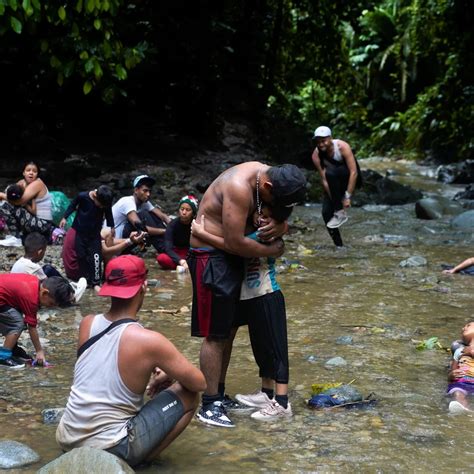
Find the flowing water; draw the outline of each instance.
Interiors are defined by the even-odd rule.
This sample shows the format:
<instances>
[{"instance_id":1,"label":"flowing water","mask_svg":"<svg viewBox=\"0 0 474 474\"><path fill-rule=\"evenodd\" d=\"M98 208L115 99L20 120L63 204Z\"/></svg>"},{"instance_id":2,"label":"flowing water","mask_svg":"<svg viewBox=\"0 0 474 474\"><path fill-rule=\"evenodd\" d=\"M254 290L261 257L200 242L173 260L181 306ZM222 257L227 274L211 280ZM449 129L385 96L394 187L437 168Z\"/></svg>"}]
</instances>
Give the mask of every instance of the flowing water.
<instances>
[{"instance_id":1,"label":"flowing water","mask_svg":"<svg viewBox=\"0 0 474 474\"><path fill-rule=\"evenodd\" d=\"M416 342L436 335L445 347L458 337L461 327L472 315L472 277L441 274L441 263L456 263L472 254L473 234L450 228L449 218L423 222L415 217L414 204L403 206L372 206L350 210L350 221L341 228L348 249L336 252L323 226L318 205L298 208L294 217L296 231L287 238L287 263L278 277L287 301L290 362L290 395L294 416L291 420L265 423L252 420L247 414L232 415L237 426L233 429L210 428L195 421L163 454L159 462L140 472L277 472L391 472L472 472L474 465L474 449L469 429L474 417L448 415L445 394L449 353L441 350L416 351ZM0 409L2 424L2 437L25 442L41 455L41 462L17 472L32 472L61 454L54 441L55 427L42 424L41 409L64 406L72 379L77 326L83 315L105 309L107 302L88 293L82 300L80 308L43 312L41 330L53 368L2 372ZM140 316L144 325L162 332L193 361L197 362L201 340L190 337L190 319L191 285L188 277L158 270L151 257L147 262L151 277L160 280L159 286L151 287ZM309 410L306 405L313 382L352 382L365 396L373 392L379 401L374 408L362 410ZM246 393L259 387L258 373L251 353L247 331L243 327L237 336L227 382L227 393ZM431 193L451 195L456 188L434 182L431 169L404 162L389 162L377 159L362 165L381 171L391 167L395 179ZM425 256L428 265L415 268L401 268L400 262L413 255ZM342 356L348 364L344 367L325 369L325 361L336 356ZM352 344L337 344L337 338L350 335Z\"/></svg>"}]
</instances>

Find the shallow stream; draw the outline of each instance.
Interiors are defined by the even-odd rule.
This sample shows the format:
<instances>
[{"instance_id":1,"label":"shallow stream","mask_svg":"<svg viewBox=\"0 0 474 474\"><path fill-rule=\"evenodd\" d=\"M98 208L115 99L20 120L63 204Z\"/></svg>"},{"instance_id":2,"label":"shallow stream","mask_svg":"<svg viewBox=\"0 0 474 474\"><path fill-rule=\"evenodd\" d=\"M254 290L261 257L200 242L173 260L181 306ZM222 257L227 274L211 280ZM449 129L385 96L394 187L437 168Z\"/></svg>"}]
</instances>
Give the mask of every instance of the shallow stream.
<instances>
[{"instance_id":1,"label":"shallow stream","mask_svg":"<svg viewBox=\"0 0 474 474\"><path fill-rule=\"evenodd\" d=\"M139 472L351 472L453 472L473 472L474 450L470 428L473 418L448 415L445 395L449 353L441 350L417 351L415 342L436 336L445 347L458 337L461 327L472 315L474 279L468 276L441 274L441 263L454 264L472 255L473 234L450 228L449 218L423 222L415 217L414 204L403 206L371 206L351 210L349 222L341 228L348 249L336 252L323 226L318 205L298 208L294 215L295 231L287 239L287 262L279 277L287 304L290 359L290 395L294 416L291 420L267 423L251 420L248 415L232 415L237 425L234 429L209 428L196 421L164 452L160 462ZM17 472L32 472L61 454L55 442L55 427L42 424L41 409L65 406L72 377L78 323L84 315L106 309L106 301L89 293L83 298L80 308L43 312L42 336L47 339L47 354L54 367L1 372L0 396L1 438L25 442L41 455L41 462ZM188 277L158 270L155 260L147 260L151 278L160 280L159 286L151 288L140 315L143 324L164 334L193 361L197 362L201 340L190 338L190 319L191 285ZM321 382L352 382L366 396L374 392L379 403L371 409L314 411L306 407L312 383ZM227 382L228 394L247 393L259 387L258 373L251 353L247 331L243 328L237 336ZM435 182L431 170L406 162L389 162L375 158L360 165L380 171L391 168L394 178L429 193L452 195L455 189ZM427 258L427 266L403 269L399 263L414 254ZM336 356L342 356L348 364L344 367L325 369L325 361ZM340 336L351 336L351 344L337 344Z\"/></svg>"}]
</instances>

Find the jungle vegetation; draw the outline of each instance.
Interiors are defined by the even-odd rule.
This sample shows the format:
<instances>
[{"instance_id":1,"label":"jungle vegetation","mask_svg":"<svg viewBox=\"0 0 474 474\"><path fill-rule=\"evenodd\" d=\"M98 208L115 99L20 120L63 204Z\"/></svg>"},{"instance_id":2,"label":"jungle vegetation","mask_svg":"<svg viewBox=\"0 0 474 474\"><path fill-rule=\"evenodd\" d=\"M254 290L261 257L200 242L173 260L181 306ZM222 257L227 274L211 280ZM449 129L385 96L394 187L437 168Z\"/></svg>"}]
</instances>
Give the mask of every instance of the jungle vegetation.
<instances>
[{"instance_id":1,"label":"jungle vegetation","mask_svg":"<svg viewBox=\"0 0 474 474\"><path fill-rule=\"evenodd\" d=\"M474 143L472 133L474 101L472 24L474 8L469 0L205 0L193 2L180 0L0 0L0 72L2 79L2 136L19 144L41 133L61 141L79 130L85 135L103 137L128 128L145 140L158 127L175 136L212 137L226 118L240 118L252 124L273 153L291 153L297 143L306 148L312 129L321 124L330 125L338 134L369 153L403 153L415 156L430 155L445 162L473 158Z\"/></svg>"}]
</instances>

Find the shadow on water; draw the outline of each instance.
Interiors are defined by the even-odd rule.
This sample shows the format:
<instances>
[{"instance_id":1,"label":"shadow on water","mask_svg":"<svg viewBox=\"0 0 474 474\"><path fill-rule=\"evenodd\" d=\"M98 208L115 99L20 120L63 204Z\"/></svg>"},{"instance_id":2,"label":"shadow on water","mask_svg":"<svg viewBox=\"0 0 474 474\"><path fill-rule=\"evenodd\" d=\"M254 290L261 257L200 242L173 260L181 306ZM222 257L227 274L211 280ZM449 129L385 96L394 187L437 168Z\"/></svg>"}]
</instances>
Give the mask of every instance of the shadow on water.
<instances>
[{"instance_id":1,"label":"shadow on water","mask_svg":"<svg viewBox=\"0 0 474 474\"><path fill-rule=\"evenodd\" d=\"M474 463L474 450L468 426L473 420L449 415L444 395L449 354L440 350L416 351L414 341L436 336L445 347L457 337L464 322L471 317L473 280L467 276L441 274L441 264L457 262L472 254L472 235L452 230L447 219L435 221L417 221L412 205L351 209L349 222L341 229L348 246L347 250L335 251L323 226L318 205L298 208L294 214L295 233L288 237L286 259L306 268L285 265L278 278L287 300L291 380L290 398L295 416L289 421L264 423L251 420L248 415L234 415L236 429L209 428L195 421L163 455L160 462L139 472L247 472L264 471L321 472L448 471L470 472ZM61 454L54 441L55 427L42 424L40 412L44 408L64 406L72 379L77 325L83 315L106 308L105 301L88 293L79 309L43 312L42 334L48 341L48 355L55 368L2 372L0 410L2 417L2 437L25 442L41 454L41 462L20 472L31 472ZM201 340L190 338L190 318L191 286L188 277L158 270L156 262L149 258L150 277L160 280L160 286L151 288L140 315L144 326L162 331L193 361L197 362ZM304 405L314 382L348 382L354 379L354 385L365 395L375 391L379 404L370 410L311 411ZM258 388L258 373L252 358L247 331L242 328L237 337L227 382L228 394L245 393ZM414 254L426 258L427 266L403 269L399 263ZM347 361L346 367L325 369L325 361L339 355ZM351 344L337 344L337 338L350 335Z\"/></svg>"}]
</instances>

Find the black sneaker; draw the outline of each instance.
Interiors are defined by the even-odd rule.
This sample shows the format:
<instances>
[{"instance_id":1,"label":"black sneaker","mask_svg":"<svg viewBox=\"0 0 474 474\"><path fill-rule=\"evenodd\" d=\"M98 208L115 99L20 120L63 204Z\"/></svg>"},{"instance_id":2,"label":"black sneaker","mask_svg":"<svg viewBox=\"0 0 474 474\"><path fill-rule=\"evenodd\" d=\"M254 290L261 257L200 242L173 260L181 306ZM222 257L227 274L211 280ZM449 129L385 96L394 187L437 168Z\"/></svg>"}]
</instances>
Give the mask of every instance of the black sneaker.
<instances>
[{"instance_id":1,"label":"black sneaker","mask_svg":"<svg viewBox=\"0 0 474 474\"><path fill-rule=\"evenodd\" d=\"M25 367L25 364L14 360L13 358L8 358L4 359L0 359L0 367L4 367L12 369L21 369Z\"/></svg>"},{"instance_id":2,"label":"black sneaker","mask_svg":"<svg viewBox=\"0 0 474 474\"><path fill-rule=\"evenodd\" d=\"M225 393L223 401L222 402L223 405L226 410L235 411L247 411L254 410L255 408L241 403L236 400L232 399L231 397L226 394Z\"/></svg>"},{"instance_id":3,"label":"black sneaker","mask_svg":"<svg viewBox=\"0 0 474 474\"><path fill-rule=\"evenodd\" d=\"M215 402L208 404L202 406L197 415L196 415L198 419L204 423L215 426L228 427L236 427L233 423L228 417L225 409L221 401L215 401Z\"/></svg>"},{"instance_id":4,"label":"black sneaker","mask_svg":"<svg viewBox=\"0 0 474 474\"><path fill-rule=\"evenodd\" d=\"M33 357L25 351L25 349L17 344L16 344L12 350L12 358L16 359L31 360L33 359Z\"/></svg>"}]
</instances>

